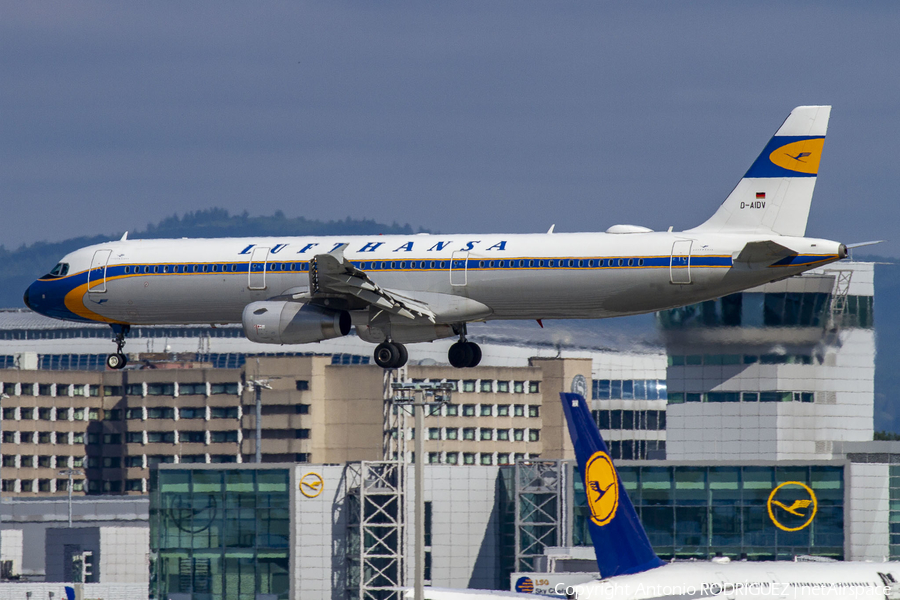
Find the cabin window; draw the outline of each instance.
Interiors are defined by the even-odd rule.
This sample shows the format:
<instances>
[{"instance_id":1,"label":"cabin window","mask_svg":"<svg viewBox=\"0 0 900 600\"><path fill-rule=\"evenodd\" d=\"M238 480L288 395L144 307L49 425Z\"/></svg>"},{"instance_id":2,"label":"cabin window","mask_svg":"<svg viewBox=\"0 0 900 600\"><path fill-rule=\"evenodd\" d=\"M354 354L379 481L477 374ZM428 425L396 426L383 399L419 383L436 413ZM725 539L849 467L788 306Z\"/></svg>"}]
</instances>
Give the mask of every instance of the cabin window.
<instances>
[{"instance_id":1,"label":"cabin window","mask_svg":"<svg viewBox=\"0 0 900 600\"><path fill-rule=\"evenodd\" d=\"M628 259L628 266L633 266L634 262L634 260L632 259Z\"/></svg>"},{"instance_id":2,"label":"cabin window","mask_svg":"<svg viewBox=\"0 0 900 600\"><path fill-rule=\"evenodd\" d=\"M127 274L131 273L130 272L130 267L126 266L124 269L124 273Z\"/></svg>"},{"instance_id":3,"label":"cabin window","mask_svg":"<svg viewBox=\"0 0 900 600\"><path fill-rule=\"evenodd\" d=\"M638 264L639 266L643 266L644 264L644 259L639 259Z\"/></svg>"}]
</instances>

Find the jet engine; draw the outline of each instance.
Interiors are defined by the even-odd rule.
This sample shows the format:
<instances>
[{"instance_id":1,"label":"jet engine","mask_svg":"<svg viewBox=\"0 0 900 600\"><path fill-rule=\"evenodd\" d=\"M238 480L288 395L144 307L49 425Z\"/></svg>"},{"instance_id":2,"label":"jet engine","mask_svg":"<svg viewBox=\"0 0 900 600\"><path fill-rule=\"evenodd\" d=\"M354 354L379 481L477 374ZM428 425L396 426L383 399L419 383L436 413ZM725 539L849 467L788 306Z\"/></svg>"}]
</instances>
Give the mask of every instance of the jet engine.
<instances>
[{"instance_id":1,"label":"jet engine","mask_svg":"<svg viewBox=\"0 0 900 600\"><path fill-rule=\"evenodd\" d=\"M315 342L347 335L351 328L351 318L348 312L340 310L331 310L308 304L288 301L259 301L248 304L243 311L242 322L245 336L253 342L273 344L298 344Z\"/></svg>"}]
</instances>

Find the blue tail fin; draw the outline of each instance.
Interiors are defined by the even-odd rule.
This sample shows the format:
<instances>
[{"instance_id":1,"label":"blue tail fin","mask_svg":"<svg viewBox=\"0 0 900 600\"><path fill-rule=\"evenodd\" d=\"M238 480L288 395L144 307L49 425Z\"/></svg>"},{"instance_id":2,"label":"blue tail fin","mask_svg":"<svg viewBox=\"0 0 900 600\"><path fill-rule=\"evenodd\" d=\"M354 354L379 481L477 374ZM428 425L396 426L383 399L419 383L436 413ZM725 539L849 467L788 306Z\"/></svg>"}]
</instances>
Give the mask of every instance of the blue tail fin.
<instances>
[{"instance_id":1,"label":"blue tail fin","mask_svg":"<svg viewBox=\"0 0 900 600\"><path fill-rule=\"evenodd\" d=\"M606 445L602 439L584 398L580 394L560 393L580 472L584 481L590 510L589 530L594 545L601 578L642 572L665 564L655 554L643 527L613 465Z\"/></svg>"}]
</instances>

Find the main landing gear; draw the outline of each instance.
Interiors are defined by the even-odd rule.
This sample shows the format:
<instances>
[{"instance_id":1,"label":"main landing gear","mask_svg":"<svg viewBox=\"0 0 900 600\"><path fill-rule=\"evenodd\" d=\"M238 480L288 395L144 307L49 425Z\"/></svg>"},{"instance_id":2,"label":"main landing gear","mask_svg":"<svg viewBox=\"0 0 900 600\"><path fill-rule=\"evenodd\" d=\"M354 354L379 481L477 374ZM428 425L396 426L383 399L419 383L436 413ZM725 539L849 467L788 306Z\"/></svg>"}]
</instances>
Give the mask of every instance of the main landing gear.
<instances>
[{"instance_id":1,"label":"main landing gear","mask_svg":"<svg viewBox=\"0 0 900 600\"><path fill-rule=\"evenodd\" d=\"M396 369L406 365L408 358L408 352L404 345L396 342L386 341L377 346L374 353L374 360L379 367L387 369Z\"/></svg>"},{"instance_id":2,"label":"main landing gear","mask_svg":"<svg viewBox=\"0 0 900 600\"><path fill-rule=\"evenodd\" d=\"M464 324L457 331L460 336L460 340L452 345L448 352L448 358L451 365L457 368L469 368L476 367L480 362L482 358L482 352L479 346L475 343L466 340L466 329Z\"/></svg>"},{"instance_id":3,"label":"main landing gear","mask_svg":"<svg viewBox=\"0 0 900 600\"><path fill-rule=\"evenodd\" d=\"M125 345L125 338L130 330L130 325L123 325L113 324L111 326L115 334L114 341L117 347L116 353L108 355L106 362L107 367L114 370L122 369L128 364L127 356L122 352Z\"/></svg>"}]
</instances>

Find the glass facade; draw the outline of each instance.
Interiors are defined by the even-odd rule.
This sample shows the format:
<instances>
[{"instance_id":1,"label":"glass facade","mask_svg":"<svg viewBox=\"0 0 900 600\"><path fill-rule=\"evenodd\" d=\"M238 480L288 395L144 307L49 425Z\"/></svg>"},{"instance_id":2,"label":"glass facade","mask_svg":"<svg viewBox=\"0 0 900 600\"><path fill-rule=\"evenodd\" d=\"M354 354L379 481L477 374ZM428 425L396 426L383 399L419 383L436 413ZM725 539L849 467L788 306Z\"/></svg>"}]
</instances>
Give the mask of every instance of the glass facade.
<instances>
[{"instance_id":1,"label":"glass facade","mask_svg":"<svg viewBox=\"0 0 900 600\"><path fill-rule=\"evenodd\" d=\"M826 323L829 306L830 294L793 292L779 293L747 293L733 294L717 299L657 313L658 320L663 329L678 329L692 327L823 327ZM857 327L871 329L873 325L873 296L847 296L843 325L847 327Z\"/></svg>"},{"instance_id":2,"label":"glass facade","mask_svg":"<svg viewBox=\"0 0 900 600\"><path fill-rule=\"evenodd\" d=\"M889 468L889 485L890 493L889 516L890 538L889 544L890 560L900 560L900 465L891 465Z\"/></svg>"},{"instance_id":3,"label":"glass facade","mask_svg":"<svg viewBox=\"0 0 900 600\"><path fill-rule=\"evenodd\" d=\"M192 469L164 469L151 471L150 486L151 598L167 598L172 594L186 594L194 600L232 599L237 600L255 600L260 593L286 600L289 596L290 474L287 469L236 469L232 470Z\"/></svg>"},{"instance_id":4,"label":"glass facade","mask_svg":"<svg viewBox=\"0 0 900 600\"><path fill-rule=\"evenodd\" d=\"M720 553L733 559L766 560L789 560L798 555L823 556L842 560L844 556L844 474L842 466L816 465L786 466L655 466L617 465L618 472L647 532L656 553L663 558L710 558ZM589 513L581 477L573 477L574 505L572 527L574 545L591 545L587 521ZM810 495L803 486L810 488L815 499L814 504L809 504ZM781 484L785 485L772 495Z\"/></svg>"}]
</instances>

